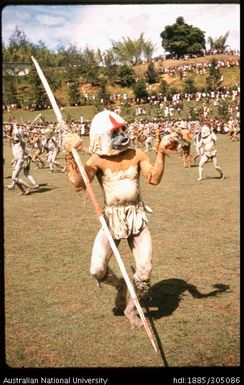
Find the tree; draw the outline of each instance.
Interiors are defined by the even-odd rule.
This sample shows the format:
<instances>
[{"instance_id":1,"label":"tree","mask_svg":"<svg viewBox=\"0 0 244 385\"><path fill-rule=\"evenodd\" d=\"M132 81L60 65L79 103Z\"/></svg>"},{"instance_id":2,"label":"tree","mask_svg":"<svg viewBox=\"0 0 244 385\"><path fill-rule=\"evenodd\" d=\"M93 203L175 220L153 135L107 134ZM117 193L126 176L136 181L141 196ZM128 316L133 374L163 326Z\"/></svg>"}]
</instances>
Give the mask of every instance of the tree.
<instances>
[{"instance_id":1,"label":"tree","mask_svg":"<svg viewBox=\"0 0 244 385\"><path fill-rule=\"evenodd\" d=\"M69 87L68 91L69 97L69 102L71 106L79 105L81 97L79 89L79 83L77 82L71 82L70 84L69 82Z\"/></svg>"},{"instance_id":2,"label":"tree","mask_svg":"<svg viewBox=\"0 0 244 385\"><path fill-rule=\"evenodd\" d=\"M208 37L208 42L210 45L210 49L215 49L222 53L223 53L228 46L227 44L226 46L226 42L229 35L229 31L224 35L219 37L214 40L212 37Z\"/></svg>"},{"instance_id":3,"label":"tree","mask_svg":"<svg viewBox=\"0 0 244 385\"><path fill-rule=\"evenodd\" d=\"M169 91L169 87L168 83L164 80L163 79L160 83L159 92L160 93L164 96L166 96L167 95Z\"/></svg>"},{"instance_id":4,"label":"tree","mask_svg":"<svg viewBox=\"0 0 244 385\"><path fill-rule=\"evenodd\" d=\"M183 90L184 93L192 94L196 92L197 91L196 87L194 83L194 80L191 78L189 78L184 81Z\"/></svg>"},{"instance_id":5,"label":"tree","mask_svg":"<svg viewBox=\"0 0 244 385\"><path fill-rule=\"evenodd\" d=\"M28 40L25 33L22 30L21 32L17 26L16 26L13 33L11 35L9 39L9 43L7 48L5 49L4 56L4 61L9 62L28 62L30 59L31 53L31 49L32 45L31 44Z\"/></svg>"},{"instance_id":6,"label":"tree","mask_svg":"<svg viewBox=\"0 0 244 385\"><path fill-rule=\"evenodd\" d=\"M122 67L121 65L118 71L118 75L120 84L122 87L128 87L134 84L135 82L135 72L132 68L127 65L123 65Z\"/></svg>"},{"instance_id":7,"label":"tree","mask_svg":"<svg viewBox=\"0 0 244 385\"><path fill-rule=\"evenodd\" d=\"M15 76L13 76L7 75L4 80L5 80L3 86L3 102L7 105L13 104L17 104L18 106L17 90L15 79Z\"/></svg>"},{"instance_id":8,"label":"tree","mask_svg":"<svg viewBox=\"0 0 244 385\"><path fill-rule=\"evenodd\" d=\"M37 59L39 63L43 64L46 66L52 66L56 64L55 61L55 55L53 55L51 51L46 47L45 43L41 40L39 40L37 44L31 44L30 49L30 53Z\"/></svg>"},{"instance_id":9,"label":"tree","mask_svg":"<svg viewBox=\"0 0 244 385\"><path fill-rule=\"evenodd\" d=\"M153 44L149 39L148 41L144 41L143 48L143 55L145 58L148 64L151 61L153 54L155 50L155 44Z\"/></svg>"},{"instance_id":10,"label":"tree","mask_svg":"<svg viewBox=\"0 0 244 385\"><path fill-rule=\"evenodd\" d=\"M107 105L109 104L110 100L110 95L107 91L106 83L107 85L107 83L105 79L103 78L101 79L99 84L100 88L97 95L97 103L98 105L101 104L101 100L103 100L103 102L102 104L106 106Z\"/></svg>"},{"instance_id":11,"label":"tree","mask_svg":"<svg viewBox=\"0 0 244 385\"><path fill-rule=\"evenodd\" d=\"M129 44L131 45L131 49L133 53L134 50L134 56L132 62L133 65L137 65L140 61L143 52L144 46L144 42L143 33L141 33L141 34L138 39L137 39L133 41L130 39L129 38L127 39Z\"/></svg>"},{"instance_id":12,"label":"tree","mask_svg":"<svg viewBox=\"0 0 244 385\"><path fill-rule=\"evenodd\" d=\"M217 61L214 57L211 62L210 65L209 74L207 78L206 79L206 83L207 89L208 89L212 90L217 88L218 85L221 78L221 74L219 69L217 66Z\"/></svg>"},{"instance_id":13,"label":"tree","mask_svg":"<svg viewBox=\"0 0 244 385\"><path fill-rule=\"evenodd\" d=\"M167 25L164 31L161 32L160 36L162 39L162 44L163 48L174 56L181 57L186 54L193 55L202 54L202 49L205 49L205 39L204 35L205 33L198 28L191 25L186 24L183 17L178 17L173 25Z\"/></svg>"},{"instance_id":14,"label":"tree","mask_svg":"<svg viewBox=\"0 0 244 385\"><path fill-rule=\"evenodd\" d=\"M83 64L81 69L83 77L85 81L90 83L95 86L100 84L99 83L99 69L96 52L93 50L86 47L83 53Z\"/></svg>"},{"instance_id":15,"label":"tree","mask_svg":"<svg viewBox=\"0 0 244 385\"><path fill-rule=\"evenodd\" d=\"M25 100L26 100L27 105L31 106L35 109L40 109L44 107L44 105L49 105L49 100L38 74L34 68L33 68L29 73L27 78L29 86L29 91L27 91ZM51 82L47 79L50 85L51 87Z\"/></svg>"},{"instance_id":16,"label":"tree","mask_svg":"<svg viewBox=\"0 0 244 385\"><path fill-rule=\"evenodd\" d=\"M15 26L14 32L11 35L9 39L9 45L12 46L18 46L16 47L22 46L20 45L26 46L30 43L29 42L25 33L24 32L19 30L18 26Z\"/></svg>"},{"instance_id":17,"label":"tree","mask_svg":"<svg viewBox=\"0 0 244 385\"><path fill-rule=\"evenodd\" d=\"M68 48L65 50L64 51L64 65L68 65L67 64L72 67L80 66L83 58L82 56L82 52L79 50L75 44L70 44Z\"/></svg>"},{"instance_id":18,"label":"tree","mask_svg":"<svg viewBox=\"0 0 244 385\"><path fill-rule=\"evenodd\" d=\"M133 89L134 94L136 99L142 99L148 97L148 93L146 87L146 81L144 79L140 79L134 84Z\"/></svg>"},{"instance_id":19,"label":"tree","mask_svg":"<svg viewBox=\"0 0 244 385\"><path fill-rule=\"evenodd\" d=\"M111 84L115 83L117 75L118 66L116 64L116 59L115 59L113 51L110 49L111 50L106 50L103 56L104 70L104 72Z\"/></svg>"},{"instance_id":20,"label":"tree","mask_svg":"<svg viewBox=\"0 0 244 385\"><path fill-rule=\"evenodd\" d=\"M127 36L127 38L123 37L121 41L115 42L117 41L112 40L112 50L118 62L130 65L135 65L139 64L142 60L143 56L150 60L152 56L153 52L155 48L151 41L145 41L142 32L138 39L133 40Z\"/></svg>"},{"instance_id":21,"label":"tree","mask_svg":"<svg viewBox=\"0 0 244 385\"><path fill-rule=\"evenodd\" d=\"M159 78L159 76L156 70L155 69L154 63L152 61L148 66L146 73L146 79L149 84L153 84L157 82Z\"/></svg>"},{"instance_id":22,"label":"tree","mask_svg":"<svg viewBox=\"0 0 244 385\"><path fill-rule=\"evenodd\" d=\"M138 61L138 55L140 56L141 51L139 51L139 40L133 42L132 39L123 37L122 40L117 42L112 40L112 49L116 58L119 63L123 63L129 65L129 64L133 65L134 64L136 65Z\"/></svg>"}]
</instances>

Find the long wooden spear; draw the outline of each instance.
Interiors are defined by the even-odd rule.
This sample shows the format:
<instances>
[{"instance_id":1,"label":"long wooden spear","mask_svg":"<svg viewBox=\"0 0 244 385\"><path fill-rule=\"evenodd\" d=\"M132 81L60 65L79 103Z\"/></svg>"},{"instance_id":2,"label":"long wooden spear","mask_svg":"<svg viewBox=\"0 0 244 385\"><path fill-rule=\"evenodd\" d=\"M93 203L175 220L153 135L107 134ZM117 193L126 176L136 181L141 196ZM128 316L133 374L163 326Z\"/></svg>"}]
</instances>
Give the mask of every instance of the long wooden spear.
<instances>
[{"instance_id":1,"label":"long wooden spear","mask_svg":"<svg viewBox=\"0 0 244 385\"><path fill-rule=\"evenodd\" d=\"M157 348L153 338L152 334L145 317L135 292L135 290L130 280L119 252L117 247L113 239L109 230L101 209L91 186L89 179L76 149L72 147L71 151L76 162L85 184L88 193L97 215L100 222L103 230L109 242L118 264L131 296L142 321L143 325L152 344L155 351L157 352ZM57 120L61 125L64 130L69 131L67 126L64 121L60 110L59 109L56 101L48 83L36 59L32 56L32 60L35 66L43 85L47 93L52 106L56 116Z\"/></svg>"}]
</instances>

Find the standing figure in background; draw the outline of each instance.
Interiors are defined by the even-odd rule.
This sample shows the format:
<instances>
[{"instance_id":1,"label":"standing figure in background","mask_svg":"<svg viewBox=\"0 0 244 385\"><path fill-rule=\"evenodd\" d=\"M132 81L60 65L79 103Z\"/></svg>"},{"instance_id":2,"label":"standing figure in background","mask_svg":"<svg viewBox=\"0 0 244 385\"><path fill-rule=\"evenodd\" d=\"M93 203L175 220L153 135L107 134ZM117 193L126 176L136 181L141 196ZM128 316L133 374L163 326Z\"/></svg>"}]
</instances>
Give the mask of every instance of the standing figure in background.
<instances>
[{"instance_id":1,"label":"standing figure in background","mask_svg":"<svg viewBox=\"0 0 244 385\"><path fill-rule=\"evenodd\" d=\"M13 128L12 135L12 150L14 159L12 162L13 164L12 183L6 187L10 190L14 190L16 185L20 190L20 194L28 195L31 191L30 186L19 177L21 170L23 169L25 175L31 183L33 188L37 188L38 185L35 179L29 174L30 164L30 157L26 149L26 144L24 140L22 135L23 133L21 127L15 124Z\"/></svg>"},{"instance_id":2,"label":"standing figure in background","mask_svg":"<svg viewBox=\"0 0 244 385\"><path fill-rule=\"evenodd\" d=\"M30 141L30 142L34 149L34 154L32 157L32 161L36 164L36 168L43 168L45 165L45 161L43 157L41 156L43 152L44 149L43 149L41 137L41 133L34 133L32 138Z\"/></svg>"},{"instance_id":3,"label":"standing figure in background","mask_svg":"<svg viewBox=\"0 0 244 385\"><path fill-rule=\"evenodd\" d=\"M47 133L47 137L44 144L44 148L46 149L47 153L47 160L49 165L50 173L53 173L55 170L54 166L55 166L62 169L62 166L59 161L56 160L56 158L59 152L59 147L57 139L56 139L52 130L48 129L46 135Z\"/></svg>"},{"instance_id":4,"label":"standing figure in background","mask_svg":"<svg viewBox=\"0 0 244 385\"><path fill-rule=\"evenodd\" d=\"M201 158L199 164L199 176L197 180L198 181L204 180L203 179L203 167L205 163L209 160L211 160L214 167L218 172L220 174L220 178L224 180L224 174L221 168L218 164L217 159L217 154L216 145L217 137L215 133L211 131L209 127L207 125L203 125L202 129L201 130L201 138L198 143L198 147L200 151L201 155Z\"/></svg>"}]
</instances>

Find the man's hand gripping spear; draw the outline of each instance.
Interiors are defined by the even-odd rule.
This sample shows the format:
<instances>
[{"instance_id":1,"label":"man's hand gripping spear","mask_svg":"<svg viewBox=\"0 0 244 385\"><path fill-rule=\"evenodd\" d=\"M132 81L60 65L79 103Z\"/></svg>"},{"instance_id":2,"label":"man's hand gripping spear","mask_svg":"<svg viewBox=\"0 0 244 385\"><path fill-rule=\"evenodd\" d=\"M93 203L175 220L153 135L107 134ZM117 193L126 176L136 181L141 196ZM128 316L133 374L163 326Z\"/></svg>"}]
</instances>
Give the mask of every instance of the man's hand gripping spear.
<instances>
[{"instance_id":1,"label":"man's hand gripping spear","mask_svg":"<svg viewBox=\"0 0 244 385\"><path fill-rule=\"evenodd\" d=\"M106 222L103 216L102 212L92 188L90 182L77 151L77 145L81 144L78 139L72 140L72 136L76 134L71 134L67 126L64 121L53 94L47 81L38 63L34 57L31 57L39 76L46 91L60 127L66 132L65 148L70 151L71 151L84 181L86 188L99 220L101 224L103 230L107 238L112 249L130 294L134 302L136 308L142 321L143 325L152 344L155 351L157 352L157 348L153 338L152 334L145 317L136 294L134 287L131 282L128 275L121 257L117 247L111 235Z\"/></svg>"}]
</instances>

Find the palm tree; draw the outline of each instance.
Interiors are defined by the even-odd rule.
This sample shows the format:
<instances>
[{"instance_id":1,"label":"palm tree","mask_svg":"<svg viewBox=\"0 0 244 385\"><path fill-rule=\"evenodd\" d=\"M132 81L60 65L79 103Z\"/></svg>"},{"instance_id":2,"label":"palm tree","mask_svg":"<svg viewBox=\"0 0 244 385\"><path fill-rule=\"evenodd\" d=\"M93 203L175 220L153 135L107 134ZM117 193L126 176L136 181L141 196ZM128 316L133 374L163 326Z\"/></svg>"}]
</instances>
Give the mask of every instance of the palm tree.
<instances>
[{"instance_id":1,"label":"palm tree","mask_svg":"<svg viewBox=\"0 0 244 385\"><path fill-rule=\"evenodd\" d=\"M140 61L144 55L149 62L151 58L155 48L151 41L145 41L142 32L138 39L133 40L127 36L127 38L123 37L122 40L117 42L112 40L112 49L118 61L119 62L124 64L137 65Z\"/></svg>"},{"instance_id":2,"label":"palm tree","mask_svg":"<svg viewBox=\"0 0 244 385\"><path fill-rule=\"evenodd\" d=\"M143 33L142 32L138 39L133 42L134 48L134 60L133 64L137 65L142 55L145 41L144 41L143 37Z\"/></svg>"},{"instance_id":3,"label":"palm tree","mask_svg":"<svg viewBox=\"0 0 244 385\"><path fill-rule=\"evenodd\" d=\"M117 42L112 40L112 50L119 63L127 64L131 64L132 59L134 54L133 49L132 41L130 39L127 42L125 38L122 39L125 41L119 41Z\"/></svg>"},{"instance_id":4,"label":"palm tree","mask_svg":"<svg viewBox=\"0 0 244 385\"><path fill-rule=\"evenodd\" d=\"M210 45L210 49L215 49L223 53L228 46L227 44L226 46L226 42L229 35L229 30L226 34L215 39L211 38L213 37L208 37L208 42Z\"/></svg>"},{"instance_id":5,"label":"palm tree","mask_svg":"<svg viewBox=\"0 0 244 385\"><path fill-rule=\"evenodd\" d=\"M155 49L155 44L154 44L149 40L144 42L143 50L143 54L146 59L146 60L148 64L151 60Z\"/></svg>"}]
</instances>

